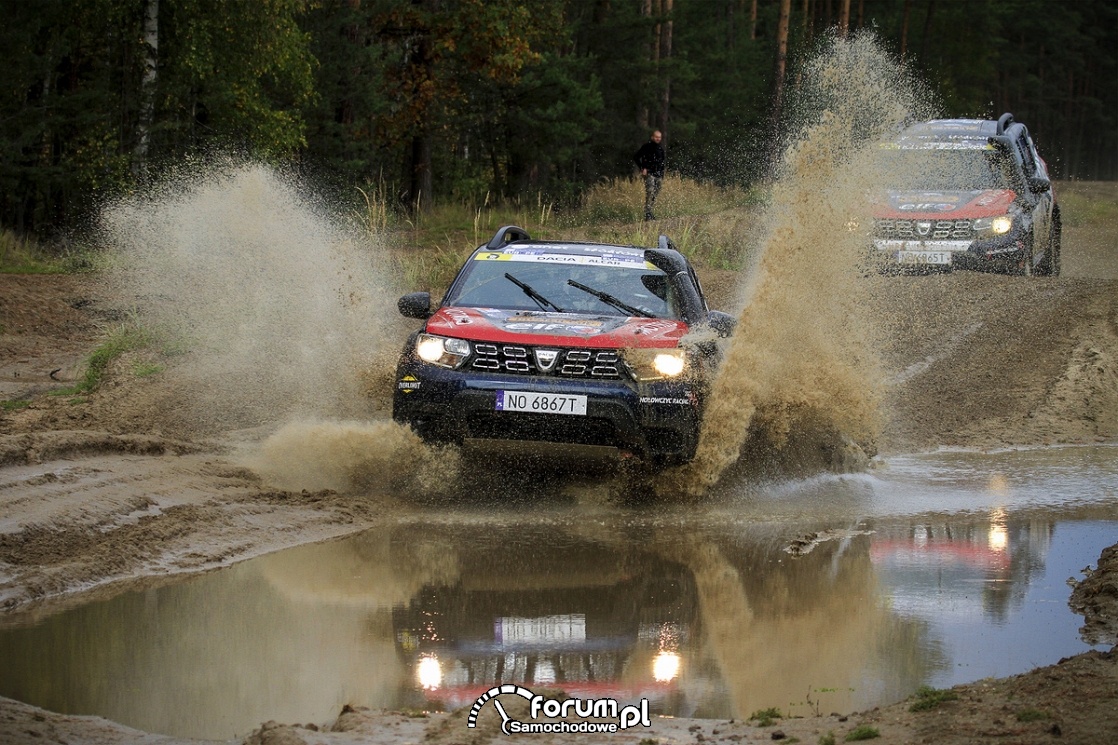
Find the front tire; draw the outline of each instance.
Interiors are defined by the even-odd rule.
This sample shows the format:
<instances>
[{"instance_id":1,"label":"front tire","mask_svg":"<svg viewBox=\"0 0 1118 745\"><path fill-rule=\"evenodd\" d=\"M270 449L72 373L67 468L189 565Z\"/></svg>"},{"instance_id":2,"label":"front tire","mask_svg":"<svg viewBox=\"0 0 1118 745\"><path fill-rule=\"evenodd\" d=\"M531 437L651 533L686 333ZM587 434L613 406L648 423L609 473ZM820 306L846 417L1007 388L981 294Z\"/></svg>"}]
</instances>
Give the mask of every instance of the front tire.
<instances>
[{"instance_id":1,"label":"front tire","mask_svg":"<svg viewBox=\"0 0 1118 745\"><path fill-rule=\"evenodd\" d=\"M1024 244L1023 255L1015 273L1025 277L1030 277L1041 273L1039 266L1034 266L1033 260L1035 255L1035 240L1034 233L1030 230L1023 244Z\"/></svg>"},{"instance_id":2,"label":"front tire","mask_svg":"<svg viewBox=\"0 0 1118 745\"><path fill-rule=\"evenodd\" d=\"M1053 221L1050 232L1048 243L1045 250L1045 254L1041 262L1038 267L1038 273L1047 276L1059 276L1061 268L1061 231L1058 216Z\"/></svg>"}]
</instances>

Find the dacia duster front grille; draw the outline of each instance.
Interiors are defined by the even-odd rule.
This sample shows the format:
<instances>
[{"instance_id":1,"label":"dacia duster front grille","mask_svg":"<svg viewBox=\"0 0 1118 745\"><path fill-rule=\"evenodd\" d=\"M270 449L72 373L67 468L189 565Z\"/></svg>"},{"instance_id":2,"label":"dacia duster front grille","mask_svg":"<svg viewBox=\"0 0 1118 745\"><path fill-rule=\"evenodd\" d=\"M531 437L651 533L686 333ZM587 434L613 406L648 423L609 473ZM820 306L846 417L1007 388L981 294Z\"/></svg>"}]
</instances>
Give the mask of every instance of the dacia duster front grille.
<instances>
[{"instance_id":1,"label":"dacia duster front grille","mask_svg":"<svg viewBox=\"0 0 1118 745\"><path fill-rule=\"evenodd\" d=\"M529 346L486 343L474 343L470 368L477 370L528 375L549 375L571 378L604 379L618 379L621 375L621 359L617 350L536 348ZM548 365L549 353L555 353L554 363Z\"/></svg>"},{"instance_id":2,"label":"dacia duster front grille","mask_svg":"<svg viewBox=\"0 0 1118 745\"><path fill-rule=\"evenodd\" d=\"M884 219L877 219L875 223L875 235L881 238L908 240L973 240L975 236L972 221L967 219L945 220Z\"/></svg>"}]
</instances>

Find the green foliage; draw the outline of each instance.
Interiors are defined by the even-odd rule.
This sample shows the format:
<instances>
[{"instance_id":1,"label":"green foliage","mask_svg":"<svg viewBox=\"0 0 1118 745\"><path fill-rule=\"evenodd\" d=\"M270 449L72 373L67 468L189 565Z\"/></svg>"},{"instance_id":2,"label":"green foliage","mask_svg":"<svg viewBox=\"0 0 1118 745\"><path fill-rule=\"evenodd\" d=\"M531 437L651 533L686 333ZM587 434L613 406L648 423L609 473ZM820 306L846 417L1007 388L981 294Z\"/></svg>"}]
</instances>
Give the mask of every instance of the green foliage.
<instances>
[{"instance_id":1,"label":"green foliage","mask_svg":"<svg viewBox=\"0 0 1118 745\"><path fill-rule=\"evenodd\" d=\"M6 53L0 80L0 226L44 237L93 220L105 198L140 189L186 157L228 152L275 161L292 161L336 201L364 215L374 229L395 228L449 202L470 205L475 215L488 203L539 199L559 212L585 202L593 221L636 221L641 197L610 201L600 191L619 190L633 172L632 155L654 126L664 129L670 175L748 193L747 186L761 180L769 146L778 2L758 2L756 23L740 0L677 0L671 5L585 0L164 0L158 3L158 53L150 127L146 111L144 12L151 0L5 1L0 41ZM965 3L865 0L854 22L873 31L894 64L903 66L935 93L932 107L949 116L1014 114L1029 126L1057 177L1118 178L1118 55L1118 6L1111 0L1065 2L1053 13L1051 0L975 0ZM794 66L820 47L834 20L829 3L792 3L789 89L799 85ZM667 187L659 205L667 219L744 206L736 198L718 194L710 206L675 201Z\"/></svg>"},{"instance_id":2,"label":"green foliage","mask_svg":"<svg viewBox=\"0 0 1118 745\"><path fill-rule=\"evenodd\" d=\"M189 152L200 147L232 148L268 158L285 158L306 145L303 112L314 103L314 59L310 52L310 35L300 27L304 5L303 0L256 0L247 3L230 0L164 0L160 5L161 100L158 109L158 138L166 154Z\"/></svg>"},{"instance_id":3,"label":"green foliage","mask_svg":"<svg viewBox=\"0 0 1118 745\"><path fill-rule=\"evenodd\" d=\"M954 691L947 689L937 689L926 686L921 686L917 691L915 695L916 700L909 706L909 711L915 712L931 710L937 708L942 702L958 700L958 696Z\"/></svg>"},{"instance_id":4,"label":"green foliage","mask_svg":"<svg viewBox=\"0 0 1118 745\"><path fill-rule=\"evenodd\" d=\"M860 725L847 733L844 739L846 742L868 740L880 737L880 732L874 727L867 725Z\"/></svg>"},{"instance_id":5,"label":"green foliage","mask_svg":"<svg viewBox=\"0 0 1118 745\"><path fill-rule=\"evenodd\" d=\"M836 745L836 739L833 731L829 731L828 733L819 737L818 741L818 745Z\"/></svg>"},{"instance_id":6,"label":"green foliage","mask_svg":"<svg viewBox=\"0 0 1118 745\"><path fill-rule=\"evenodd\" d=\"M147 377L159 374L165 369L165 365L144 361L137 361L133 364L132 371L136 377Z\"/></svg>"},{"instance_id":7,"label":"green foliage","mask_svg":"<svg viewBox=\"0 0 1118 745\"><path fill-rule=\"evenodd\" d=\"M770 707L762 710L755 711L748 719L756 721L758 726L763 727L772 726L776 720L783 718L783 715L779 709L774 707Z\"/></svg>"},{"instance_id":8,"label":"green foliage","mask_svg":"<svg viewBox=\"0 0 1118 745\"><path fill-rule=\"evenodd\" d=\"M59 228L60 222L82 222L95 213L102 198L133 189L138 167L136 145L141 135L139 101L144 58L143 13L146 3L129 0L84 0L80 2L5 3L5 23L0 26L0 41L8 54L0 84L0 224L43 233ZM313 99L313 60L308 51L308 35L298 26L305 0L162 0L159 4L159 45L154 122L151 128L151 161L176 162L182 155L217 147L273 158L288 157L305 146L303 114Z\"/></svg>"},{"instance_id":9,"label":"green foliage","mask_svg":"<svg viewBox=\"0 0 1118 745\"><path fill-rule=\"evenodd\" d=\"M131 323L125 323L109 331L105 339L91 354L87 362L86 370L82 378L75 386L51 392L51 395L70 395L91 393L100 385L111 363L125 353L148 346L152 340L150 333ZM153 374L150 370L147 374Z\"/></svg>"},{"instance_id":10,"label":"green foliage","mask_svg":"<svg viewBox=\"0 0 1118 745\"><path fill-rule=\"evenodd\" d=\"M30 401L25 399L14 399L10 400L0 400L0 411L10 412L25 408L30 405Z\"/></svg>"},{"instance_id":11,"label":"green foliage","mask_svg":"<svg viewBox=\"0 0 1118 745\"><path fill-rule=\"evenodd\" d=\"M760 35L750 39L747 13L742 5L731 0L716 0L709 3L678 3L675 42L685 52L672 70L673 107L681 113L673 113L671 133L673 167L686 175L723 184L743 184L759 177L766 145L763 134L769 109L773 77L774 35L778 3L758 3Z\"/></svg>"}]
</instances>

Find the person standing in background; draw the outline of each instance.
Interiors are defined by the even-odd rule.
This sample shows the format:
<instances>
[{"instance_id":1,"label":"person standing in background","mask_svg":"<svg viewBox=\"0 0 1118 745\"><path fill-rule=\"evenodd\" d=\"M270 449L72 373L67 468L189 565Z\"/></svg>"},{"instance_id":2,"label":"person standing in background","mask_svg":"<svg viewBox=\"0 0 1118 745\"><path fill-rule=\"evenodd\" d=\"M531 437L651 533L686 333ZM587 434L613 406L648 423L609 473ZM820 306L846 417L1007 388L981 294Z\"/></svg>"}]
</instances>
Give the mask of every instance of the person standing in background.
<instances>
[{"instance_id":1,"label":"person standing in background","mask_svg":"<svg viewBox=\"0 0 1118 745\"><path fill-rule=\"evenodd\" d=\"M633 158L645 182L645 205L644 220L651 220L655 219L653 212L654 204L660 190L665 169L666 161L665 151L661 143L662 139L662 132L658 130L652 132L649 141L642 145Z\"/></svg>"}]
</instances>

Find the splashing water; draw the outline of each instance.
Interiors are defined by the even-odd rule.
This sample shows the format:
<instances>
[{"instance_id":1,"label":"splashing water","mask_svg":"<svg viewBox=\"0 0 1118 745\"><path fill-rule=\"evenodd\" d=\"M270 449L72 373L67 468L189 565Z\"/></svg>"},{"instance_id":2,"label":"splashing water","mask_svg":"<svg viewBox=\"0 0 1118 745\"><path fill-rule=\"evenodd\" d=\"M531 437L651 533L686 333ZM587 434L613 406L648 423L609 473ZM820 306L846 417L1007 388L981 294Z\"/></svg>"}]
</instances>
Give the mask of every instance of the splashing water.
<instances>
[{"instance_id":1,"label":"splashing water","mask_svg":"<svg viewBox=\"0 0 1118 745\"><path fill-rule=\"evenodd\" d=\"M421 483L445 477L433 463L455 461L427 450L413 434L389 422L351 423L371 415L362 375L396 355L380 332L385 318L395 316L387 267L367 245L327 218L286 179L269 167L243 164L169 181L151 194L121 201L103 214L105 233L124 260L119 285L146 322L187 339L190 351L174 371L197 419L219 429L289 423L264 443L254 463L261 474L290 488L344 488L389 480L389 475L409 469ZM711 394L695 461L660 478L659 492L696 496L714 484L746 453L787 454L798 446L817 449L821 441L871 444L880 428L881 379L861 262L866 244L865 230L850 227L868 213L868 198L880 182L871 146L911 118L925 118L919 90L867 33L834 40L803 71L793 117L802 124L778 167L764 221L767 226L734 335Z\"/></svg>"},{"instance_id":2,"label":"splashing water","mask_svg":"<svg viewBox=\"0 0 1118 745\"><path fill-rule=\"evenodd\" d=\"M387 421L365 423L300 421L286 425L267 439L256 453L248 458L248 464L269 483L280 488L348 491L358 488L388 485L400 485L429 494L438 493L454 481L459 463L458 450L429 448L409 428Z\"/></svg>"},{"instance_id":3,"label":"splashing water","mask_svg":"<svg viewBox=\"0 0 1118 745\"><path fill-rule=\"evenodd\" d=\"M872 154L877 142L922 110L916 88L867 33L845 40L833 39L825 50L805 67L795 117L803 125L779 166L766 215L767 228L734 336L712 388L695 461L665 475L658 487L664 493L698 495L717 482L751 444L765 443L768 452L795 451L797 437L812 441L798 446L819 448L819 441L871 443L879 431L882 378L866 303L868 288L862 269L867 232L856 224L869 213L868 197L881 181Z\"/></svg>"},{"instance_id":4,"label":"splashing water","mask_svg":"<svg viewBox=\"0 0 1118 745\"><path fill-rule=\"evenodd\" d=\"M398 351L383 330L386 318L396 318L388 267L367 236L356 236L306 198L296 182L266 165L228 164L180 173L149 193L112 204L102 212L102 230L121 267L112 277L118 291L147 327L158 329L188 350L169 372L199 431L220 431L293 422L266 441L254 461L259 470L293 488L340 488L370 481L370 469L389 473L401 451L420 458L425 449L412 434L388 421L369 424L329 423L330 419L366 420L373 414L366 378Z\"/></svg>"}]
</instances>

